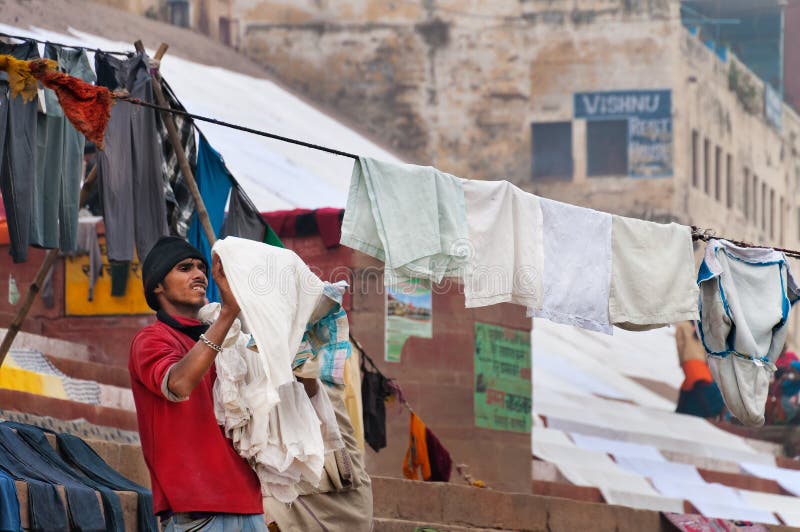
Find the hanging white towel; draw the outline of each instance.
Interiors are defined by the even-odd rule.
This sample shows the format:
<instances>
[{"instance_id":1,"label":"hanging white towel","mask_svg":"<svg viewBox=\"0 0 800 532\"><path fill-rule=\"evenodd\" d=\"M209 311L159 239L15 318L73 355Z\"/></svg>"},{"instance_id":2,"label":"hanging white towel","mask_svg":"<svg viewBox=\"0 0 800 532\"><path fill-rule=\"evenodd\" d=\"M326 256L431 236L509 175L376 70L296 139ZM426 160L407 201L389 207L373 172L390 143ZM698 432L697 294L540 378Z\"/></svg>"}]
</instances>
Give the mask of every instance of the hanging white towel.
<instances>
[{"instance_id":1,"label":"hanging white towel","mask_svg":"<svg viewBox=\"0 0 800 532\"><path fill-rule=\"evenodd\" d=\"M325 445L318 415L302 384L295 379L292 370L292 363L309 320L321 297L323 284L294 252L245 239L228 237L214 244L213 251L219 255L229 283L255 342L255 350L248 348L250 336L241 333L238 322L229 332L218 360L218 379L230 379L227 385L219 384L219 397L215 391L216 412L222 414L222 422L238 453L249 461L258 475L264 495L271 496L283 502L290 502L297 497L297 484L301 479L317 486L323 473ZM216 318L213 309L202 313L201 318L208 322ZM242 401L250 417L242 424ZM242 377L242 359L245 363L246 371ZM229 420L226 408L232 409ZM234 398L233 389L240 394Z\"/></svg>"},{"instance_id":2,"label":"hanging white towel","mask_svg":"<svg viewBox=\"0 0 800 532\"><path fill-rule=\"evenodd\" d=\"M467 227L469 232L469 256L464 279L466 308L486 306L506 302L511 302L533 309L540 309L542 305L542 273L544 269L544 257L542 229L542 211L538 197L523 191L507 181L491 181L463 180Z\"/></svg>"},{"instance_id":3,"label":"hanging white towel","mask_svg":"<svg viewBox=\"0 0 800 532\"><path fill-rule=\"evenodd\" d=\"M613 332L608 310L612 259L611 248L612 220L610 214L575 206L540 197L543 221L544 270L543 279L543 300L541 309L528 309L528 315L545 318L555 322L609 334Z\"/></svg>"},{"instance_id":4,"label":"hanging white towel","mask_svg":"<svg viewBox=\"0 0 800 532\"><path fill-rule=\"evenodd\" d=\"M708 355L708 362L713 376L719 387L726 405L733 415L745 425L762 425L770 379L776 368L774 364L780 354L786 339L790 306L798 299L798 288L783 253L767 248L741 248L726 241L713 239L708 243L697 279L701 289L701 314L700 327L701 339Z\"/></svg>"},{"instance_id":5,"label":"hanging white towel","mask_svg":"<svg viewBox=\"0 0 800 532\"><path fill-rule=\"evenodd\" d=\"M631 330L643 330L655 328L682 321L698 319L698 289L695 282L693 248L690 228L675 223L662 224L614 215L612 219L612 272L609 302L609 311L611 322L621 328Z\"/></svg>"},{"instance_id":6,"label":"hanging white towel","mask_svg":"<svg viewBox=\"0 0 800 532\"><path fill-rule=\"evenodd\" d=\"M400 280L412 278L423 278L438 282L446 275L459 275L464 262L466 250L462 246L466 240L466 228L464 216L464 195L460 179L431 167L390 163L362 157L355 162L342 227L341 244L363 252L385 262L385 285L391 285Z\"/></svg>"}]
</instances>

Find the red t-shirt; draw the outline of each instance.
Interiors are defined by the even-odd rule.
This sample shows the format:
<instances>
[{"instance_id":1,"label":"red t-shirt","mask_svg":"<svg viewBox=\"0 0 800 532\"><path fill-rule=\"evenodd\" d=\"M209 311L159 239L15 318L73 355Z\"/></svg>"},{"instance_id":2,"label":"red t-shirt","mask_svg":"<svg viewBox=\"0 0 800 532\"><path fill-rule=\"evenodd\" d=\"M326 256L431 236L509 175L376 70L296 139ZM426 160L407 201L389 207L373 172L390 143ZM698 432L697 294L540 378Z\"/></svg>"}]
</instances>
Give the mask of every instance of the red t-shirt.
<instances>
[{"instance_id":1,"label":"red t-shirt","mask_svg":"<svg viewBox=\"0 0 800 532\"><path fill-rule=\"evenodd\" d=\"M259 480L254 471L234 450L232 444L216 421L213 405L213 386L216 374L214 364L185 401L170 401L162 391L162 383L169 368L181 359L197 343L188 336L157 320L139 332L132 342L129 363L133 396L135 401L142 451L151 476L154 512L210 512L248 514L262 514L263 510ZM196 325L200 322L176 317L181 324Z\"/></svg>"}]
</instances>

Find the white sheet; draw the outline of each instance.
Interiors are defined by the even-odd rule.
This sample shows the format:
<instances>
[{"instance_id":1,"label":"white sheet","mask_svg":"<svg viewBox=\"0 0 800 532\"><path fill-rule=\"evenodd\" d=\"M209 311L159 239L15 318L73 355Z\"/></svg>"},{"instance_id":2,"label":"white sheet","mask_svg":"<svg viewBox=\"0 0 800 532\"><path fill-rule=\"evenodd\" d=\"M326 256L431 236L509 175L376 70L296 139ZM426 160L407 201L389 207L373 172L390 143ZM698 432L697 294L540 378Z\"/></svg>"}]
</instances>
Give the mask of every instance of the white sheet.
<instances>
[{"instance_id":1,"label":"white sheet","mask_svg":"<svg viewBox=\"0 0 800 532\"><path fill-rule=\"evenodd\" d=\"M744 490L739 490L740 496L751 506L763 510L776 513L783 521L787 526L800 527L800 499L795 497L783 495Z\"/></svg>"},{"instance_id":2,"label":"white sheet","mask_svg":"<svg viewBox=\"0 0 800 532\"><path fill-rule=\"evenodd\" d=\"M784 489L792 494L800 496L800 471L796 470L782 468L771 465L767 465L748 462L742 462L740 465L744 471L758 477L774 480Z\"/></svg>"},{"instance_id":3,"label":"white sheet","mask_svg":"<svg viewBox=\"0 0 800 532\"><path fill-rule=\"evenodd\" d=\"M654 481L667 480L683 481L681 482L694 481L700 483L705 482L695 467L687 464L683 464L666 461L651 460L639 458L620 456L615 459L620 468L649 478ZM661 492L669 496L674 496L674 494Z\"/></svg>"},{"instance_id":4,"label":"white sheet","mask_svg":"<svg viewBox=\"0 0 800 532\"><path fill-rule=\"evenodd\" d=\"M544 264L543 285L543 301L541 309L529 309L529 314L556 322L575 326L611 335L613 329L609 319L608 305L611 274L611 215L604 213L540 197L543 222Z\"/></svg>"},{"instance_id":5,"label":"white sheet","mask_svg":"<svg viewBox=\"0 0 800 532\"><path fill-rule=\"evenodd\" d=\"M666 497L659 495L654 495L627 491L624 487L620 489L604 487L599 489L607 503L611 504L625 506L645 510L663 512L684 513L684 502L682 498Z\"/></svg>"},{"instance_id":6,"label":"white sheet","mask_svg":"<svg viewBox=\"0 0 800 532\"><path fill-rule=\"evenodd\" d=\"M480 307L505 302L510 302L535 309L542 308L542 275L544 267L542 225L542 213L538 197L523 191L507 181L493 181L463 180L464 199L469 240L465 243L468 250L468 262L464 279L465 291L465 304L467 308Z\"/></svg>"},{"instance_id":7,"label":"white sheet","mask_svg":"<svg viewBox=\"0 0 800 532\"><path fill-rule=\"evenodd\" d=\"M664 457L654 446L621 441L613 439L585 435L574 432L570 435L576 446L584 449L593 450L607 453L612 455L616 458L622 457L639 458L655 461L665 461Z\"/></svg>"}]
</instances>

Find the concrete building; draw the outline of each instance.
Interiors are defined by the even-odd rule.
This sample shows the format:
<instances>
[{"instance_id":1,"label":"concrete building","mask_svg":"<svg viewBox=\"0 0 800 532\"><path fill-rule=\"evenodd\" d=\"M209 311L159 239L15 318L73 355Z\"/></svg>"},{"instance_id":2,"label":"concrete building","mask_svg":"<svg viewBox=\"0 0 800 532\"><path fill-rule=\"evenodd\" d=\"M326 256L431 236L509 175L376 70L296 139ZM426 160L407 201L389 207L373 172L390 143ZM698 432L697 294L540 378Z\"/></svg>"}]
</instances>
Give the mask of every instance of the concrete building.
<instances>
[{"instance_id":1,"label":"concrete building","mask_svg":"<svg viewBox=\"0 0 800 532\"><path fill-rule=\"evenodd\" d=\"M665 0L566 0L555 2L506 2L258 1L237 0L233 13L242 26L242 49L288 84L313 98L336 107L364 129L414 160L469 178L506 179L539 194L611 212L656 220L673 220L717 229L723 234L770 244L800 245L800 216L794 196L800 177L799 118L767 85L733 54L703 42L705 34L682 11L681 2ZM691 3L695 11L704 9L703 1ZM703 22L724 16L707 13Z\"/></svg>"}]
</instances>

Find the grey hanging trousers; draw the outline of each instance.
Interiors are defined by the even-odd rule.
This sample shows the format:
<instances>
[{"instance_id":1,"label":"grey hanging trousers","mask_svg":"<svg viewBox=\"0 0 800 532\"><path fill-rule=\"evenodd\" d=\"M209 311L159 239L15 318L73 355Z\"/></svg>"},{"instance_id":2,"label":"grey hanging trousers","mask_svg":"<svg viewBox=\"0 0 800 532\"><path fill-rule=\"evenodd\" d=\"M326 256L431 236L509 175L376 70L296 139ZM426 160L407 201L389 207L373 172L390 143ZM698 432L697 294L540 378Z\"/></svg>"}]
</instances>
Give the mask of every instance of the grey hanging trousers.
<instances>
[{"instance_id":1,"label":"grey hanging trousers","mask_svg":"<svg viewBox=\"0 0 800 532\"><path fill-rule=\"evenodd\" d=\"M134 246L140 262L144 260L148 252L160 237L168 234L167 218L162 171L162 153L153 110L121 101L113 106L105 137L105 150L98 152L98 177L100 182L106 232L108 259L112 261L132 261ZM126 59L121 59L99 52L94 55L98 83L111 89L126 88L131 96L153 104L154 100L145 54L138 54Z\"/></svg>"},{"instance_id":2,"label":"grey hanging trousers","mask_svg":"<svg viewBox=\"0 0 800 532\"><path fill-rule=\"evenodd\" d=\"M15 263L25 262L27 258L27 249L30 242L30 227L33 202L33 185L36 174L37 100L25 103L21 96L11 97L7 76L6 72L0 72L0 188L6 213L10 242L10 253ZM0 54L13 56L18 59L26 60L39 58L39 52L35 42L26 42L19 44L9 44L0 42Z\"/></svg>"},{"instance_id":3,"label":"grey hanging trousers","mask_svg":"<svg viewBox=\"0 0 800 532\"><path fill-rule=\"evenodd\" d=\"M47 248L58 248L66 252L76 251L77 240L79 201L83 164L84 136L74 128L65 116L54 91L45 88L45 114L39 114L37 135L38 153L36 179L34 183L33 206L30 241L32 245ZM45 57L57 61L59 70L88 82L95 82L95 76L85 51L61 48L48 43L45 47Z\"/></svg>"}]
</instances>

